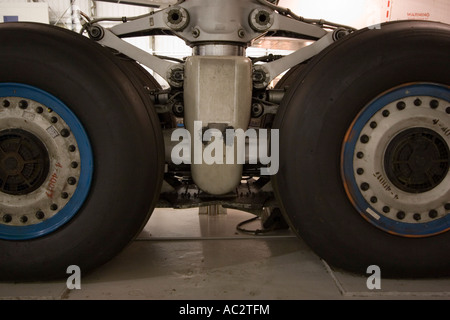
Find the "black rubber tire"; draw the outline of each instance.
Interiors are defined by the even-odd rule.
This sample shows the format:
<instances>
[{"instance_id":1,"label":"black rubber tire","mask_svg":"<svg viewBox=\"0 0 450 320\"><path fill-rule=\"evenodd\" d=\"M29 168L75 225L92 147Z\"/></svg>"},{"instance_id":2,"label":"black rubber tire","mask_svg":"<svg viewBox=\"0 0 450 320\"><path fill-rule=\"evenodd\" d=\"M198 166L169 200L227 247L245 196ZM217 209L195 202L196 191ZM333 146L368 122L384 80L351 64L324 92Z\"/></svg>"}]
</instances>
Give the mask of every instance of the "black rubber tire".
<instances>
[{"instance_id":1,"label":"black rubber tire","mask_svg":"<svg viewBox=\"0 0 450 320\"><path fill-rule=\"evenodd\" d=\"M94 160L93 178L89 194L82 207L71 220L50 234L35 239L18 241L0 240L0 281L15 281L44 280L67 277L66 270L69 265L78 265L83 275L105 263L118 254L144 227L158 199L163 177L164 153L162 134L156 113L151 107L151 101L144 91L141 82L123 63L108 50L88 39L65 29L34 23L0 24L0 42L9 44L0 53L0 82L17 82L37 87L57 97L67 105L82 123L90 139Z\"/></svg>"},{"instance_id":2,"label":"black rubber tire","mask_svg":"<svg viewBox=\"0 0 450 320\"><path fill-rule=\"evenodd\" d=\"M340 173L340 160L342 144L347 130L357 115L366 104L382 93L399 85L412 82L431 82L450 85L450 25L431 22L401 22L383 24L379 30L361 30L332 45L315 57L301 73L286 95L275 120L274 127L280 130L280 170L273 180L276 195L286 219L294 232L300 237L323 259L334 267L365 275L368 265L379 265L382 277L433 277L450 275L450 232L424 238L409 238L388 234L364 220L351 204L344 189Z\"/></svg>"}]
</instances>

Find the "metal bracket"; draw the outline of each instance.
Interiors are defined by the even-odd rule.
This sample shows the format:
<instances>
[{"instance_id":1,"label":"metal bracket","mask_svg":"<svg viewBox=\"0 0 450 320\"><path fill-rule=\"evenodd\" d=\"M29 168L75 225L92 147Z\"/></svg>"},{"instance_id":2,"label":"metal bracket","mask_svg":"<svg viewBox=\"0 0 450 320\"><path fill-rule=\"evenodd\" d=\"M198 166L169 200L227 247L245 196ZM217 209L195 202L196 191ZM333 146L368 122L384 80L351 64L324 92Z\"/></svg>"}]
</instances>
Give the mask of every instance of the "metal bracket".
<instances>
[{"instance_id":1,"label":"metal bracket","mask_svg":"<svg viewBox=\"0 0 450 320\"><path fill-rule=\"evenodd\" d=\"M118 37L108 29L103 29L105 35L97 42L103 45L115 49L120 52L137 61L147 67L151 69L162 77L166 80L170 80L170 70L178 64L176 63L164 60L152 55L145 51L134 46L123 40Z\"/></svg>"},{"instance_id":2,"label":"metal bracket","mask_svg":"<svg viewBox=\"0 0 450 320\"><path fill-rule=\"evenodd\" d=\"M264 81L254 82L254 87L258 89L263 88L274 79L274 78L290 68L303 62L313 57L330 45L335 41L333 37L333 32L330 32L319 40L312 44L306 47L300 49L284 57L274 61L259 65L254 66L254 72L266 75Z\"/></svg>"},{"instance_id":3,"label":"metal bracket","mask_svg":"<svg viewBox=\"0 0 450 320\"><path fill-rule=\"evenodd\" d=\"M233 13L241 15L240 22L232 26L237 28L235 33L228 30L223 34L207 29L205 23L210 21L214 26L216 22L212 20L201 15L204 9L197 0L179 4L136 19L119 24L108 29L104 29L97 24L93 24L90 28L96 28L97 33L102 35L98 38L92 38L99 43L117 50L149 68L173 85L174 77L173 73L183 69L183 64L176 63L164 60L136 47L121 39L120 37L139 34L166 33L178 36L190 45L206 42L229 42L240 43L244 46L249 45L253 39L271 32L281 32L307 39L318 39L314 44L300 49L287 56L272 62L254 65L259 79L262 74L265 78L255 81L255 88L264 88L278 75L292 67L309 59L334 42L333 36L334 32L329 32L317 25L304 22L281 15L267 7L255 5L252 1L239 2L239 8L231 9ZM212 10L218 10L220 2L212 1ZM195 35L196 26L203 26L201 34ZM182 87L182 81L177 81L175 87ZM240 8L246 8L242 11L236 11Z\"/></svg>"}]
</instances>

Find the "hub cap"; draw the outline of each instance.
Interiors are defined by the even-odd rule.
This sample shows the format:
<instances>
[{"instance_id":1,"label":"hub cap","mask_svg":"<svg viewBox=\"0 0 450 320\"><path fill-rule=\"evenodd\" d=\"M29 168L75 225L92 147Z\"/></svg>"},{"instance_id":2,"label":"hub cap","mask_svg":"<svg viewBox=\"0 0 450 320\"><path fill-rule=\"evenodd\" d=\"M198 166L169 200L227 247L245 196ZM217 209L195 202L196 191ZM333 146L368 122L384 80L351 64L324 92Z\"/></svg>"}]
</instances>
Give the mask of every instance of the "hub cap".
<instances>
[{"instance_id":1,"label":"hub cap","mask_svg":"<svg viewBox=\"0 0 450 320\"><path fill-rule=\"evenodd\" d=\"M351 202L362 216L378 227L388 232L403 236L424 237L447 231L450 227L450 176L449 172L450 162L450 91L448 87L431 84L415 84L397 88L378 97L362 110L348 130L342 152L342 176L347 194Z\"/></svg>"}]
</instances>

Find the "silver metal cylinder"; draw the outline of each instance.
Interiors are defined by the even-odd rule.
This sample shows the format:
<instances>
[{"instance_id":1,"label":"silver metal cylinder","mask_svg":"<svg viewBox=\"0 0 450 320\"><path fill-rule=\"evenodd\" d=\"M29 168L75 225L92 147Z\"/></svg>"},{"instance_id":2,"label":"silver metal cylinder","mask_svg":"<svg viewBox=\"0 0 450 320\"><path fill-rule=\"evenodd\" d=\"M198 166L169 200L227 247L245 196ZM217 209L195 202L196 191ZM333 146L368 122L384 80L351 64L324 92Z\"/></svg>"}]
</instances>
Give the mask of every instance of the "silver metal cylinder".
<instances>
[{"instance_id":1,"label":"silver metal cylinder","mask_svg":"<svg viewBox=\"0 0 450 320\"><path fill-rule=\"evenodd\" d=\"M200 56L245 56L245 50L244 46L232 44L225 44L210 43L198 45L193 48L193 55Z\"/></svg>"}]
</instances>

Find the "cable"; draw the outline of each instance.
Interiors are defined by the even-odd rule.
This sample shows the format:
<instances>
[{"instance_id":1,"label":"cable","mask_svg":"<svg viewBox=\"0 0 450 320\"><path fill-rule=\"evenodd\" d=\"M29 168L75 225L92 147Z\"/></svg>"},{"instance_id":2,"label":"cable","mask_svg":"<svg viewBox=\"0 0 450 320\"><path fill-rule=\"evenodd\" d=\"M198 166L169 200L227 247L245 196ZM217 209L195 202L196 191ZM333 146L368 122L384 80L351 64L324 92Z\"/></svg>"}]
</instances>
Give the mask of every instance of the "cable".
<instances>
[{"instance_id":1,"label":"cable","mask_svg":"<svg viewBox=\"0 0 450 320\"><path fill-rule=\"evenodd\" d=\"M312 24L316 24L322 27L327 28L335 29L338 28L344 28L352 31L356 31L356 29L352 27L344 25L331 22L321 19L308 19L297 15L288 8L285 8L272 3L267 1L268 0L256 0L260 3L272 9L273 10L280 12L279 13L292 18L299 21Z\"/></svg>"},{"instance_id":2,"label":"cable","mask_svg":"<svg viewBox=\"0 0 450 320\"><path fill-rule=\"evenodd\" d=\"M272 231L274 230L272 229L264 229L248 230L241 227L246 224L247 224L256 220L260 218L260 217L257 216L250 219L244 221L240 223L236 226L236 229L241 232L249 234L258 235Z\"/></svg>"},{"instance_id":3,"label":"cable","mask_svg":"<svg viewBox=\"0 0 450 320\"><path fill-rule=\"evenodd\" d=\"M137 16L129 17L124 16L122 17L106 17L90 20L84 12L82 16L86 19L87 17L87 22L83 25L80 31L80 34L83 34L87 27L93 24L100 22L106 21L110 21L114 22L114 21L118 22L122 22L124 23L128 21L131 21L147 17L153 15L153 12Z\"/></svg>"}]
</instances>

